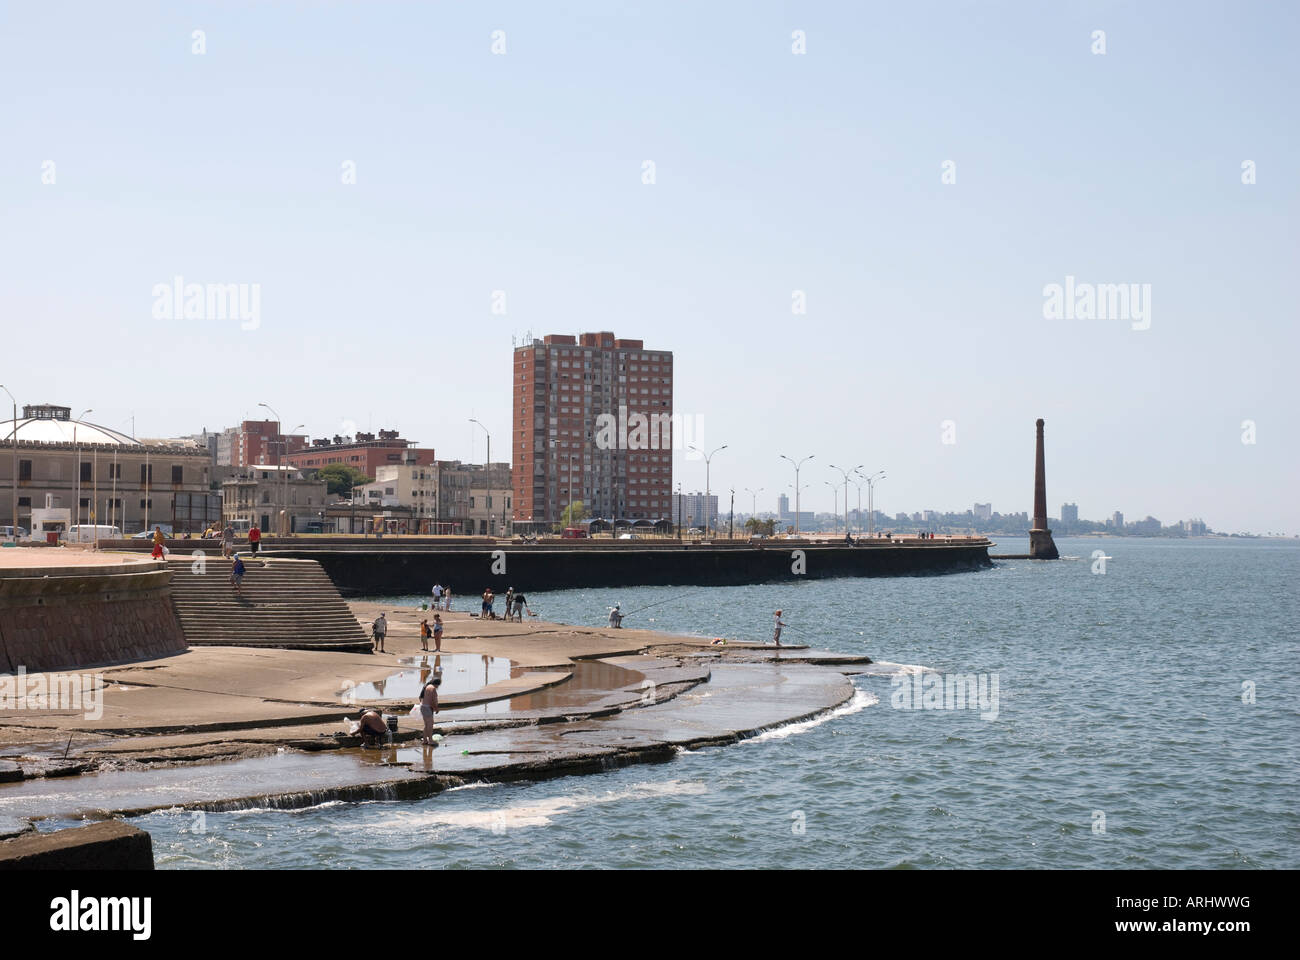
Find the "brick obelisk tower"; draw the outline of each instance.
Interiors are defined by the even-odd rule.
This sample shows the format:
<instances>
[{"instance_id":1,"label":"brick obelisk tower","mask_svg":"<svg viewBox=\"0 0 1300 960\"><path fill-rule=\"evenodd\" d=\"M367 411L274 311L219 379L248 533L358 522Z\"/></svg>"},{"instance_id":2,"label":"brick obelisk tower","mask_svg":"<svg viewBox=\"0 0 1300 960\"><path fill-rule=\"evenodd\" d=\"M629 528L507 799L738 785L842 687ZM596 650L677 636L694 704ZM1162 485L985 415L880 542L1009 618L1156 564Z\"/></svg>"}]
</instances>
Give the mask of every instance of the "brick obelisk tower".
<instances>
[{"instance_id":1,"label":"brick obelisk tower","mask_svg":"<svg viewBox=\"0 0 1300 960\"><path fill-rule=\"evenodd\" d=\"M1060 559L1048 525L1045 478L1044 441L1044 420L1040 418L1036 422L1036 446L1034 504L1032 527L1029 533L1030 541L1030 558L1049 560Z\"/></svg>"}]
</instances>

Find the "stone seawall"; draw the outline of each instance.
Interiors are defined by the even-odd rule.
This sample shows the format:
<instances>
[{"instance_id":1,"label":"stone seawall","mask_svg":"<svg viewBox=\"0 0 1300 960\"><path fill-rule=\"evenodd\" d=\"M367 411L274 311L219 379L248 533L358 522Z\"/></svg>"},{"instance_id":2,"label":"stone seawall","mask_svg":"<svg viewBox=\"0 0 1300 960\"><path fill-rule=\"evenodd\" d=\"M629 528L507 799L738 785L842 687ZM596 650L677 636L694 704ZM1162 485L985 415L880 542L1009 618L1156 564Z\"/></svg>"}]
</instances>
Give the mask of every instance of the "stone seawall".
<instances>
[{"instance_id":1,"label":"stone seawall","mask_svg":"<svg viewBox=\"0 0 1300 960\"><path fill-rule=\"evenodd\" d=\"M50 833L30 833L9 841L0 841L0 871L39 870L153 870L154 866L151 836L143 830L116 820L108 820L82 827L66 829Z\"/></svg>"},{"instance_id":2,"label":"stone seawall","mask_svg":"<svg viewBox=\"0 0 1300 960\"><path fill-rule=\"evenodd\" d=\"M628 544L602 550L502 543L492 547L440 550L435 547L407 548L397 545L359 549L276 549L276 555L318 560L344 596L426 594L436 581L451 586L459 596L475 595L489 585L501 596L509 586L526 591L603 586L698 584L703 585L734 585L822 578L944 574L989 567L988 541L953 543L934 541L926 544L842 546L775 544L761 548L697 546L643 549Z\"/></svg>"},{"instance_id":3,"label":"stone seawall","mask_svg":"<svg viewBox=\"0 0 1300 960\"><path fill-rule=\"evenodd\" d=\"M30 672L74 669L92 665L164 656L185 650L186 644L170 598L170 574L162 563L129 563L101 566L0 569L0 673L13 673L20 667Z\"/></svg>"}]
</instances>

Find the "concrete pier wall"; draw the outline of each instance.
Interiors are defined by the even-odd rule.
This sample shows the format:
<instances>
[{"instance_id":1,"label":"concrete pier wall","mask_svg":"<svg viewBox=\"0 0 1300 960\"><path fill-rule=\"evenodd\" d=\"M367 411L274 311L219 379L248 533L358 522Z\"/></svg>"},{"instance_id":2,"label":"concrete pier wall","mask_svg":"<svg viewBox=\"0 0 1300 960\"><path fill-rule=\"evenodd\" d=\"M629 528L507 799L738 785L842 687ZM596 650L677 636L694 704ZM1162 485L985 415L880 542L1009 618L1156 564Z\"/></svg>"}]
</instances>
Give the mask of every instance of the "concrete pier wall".
<instances>
[{"instance_id":1,"label":"concrete pier wall","mask_svg":"<svg viewBox=\"0 0 1300 960\"><path fill-rule=\"evenodd\" d=\"M732 585L825 578L941 574L989 567L988 540L947 543L940 541L894 545L845 546L774 544L762 548L706 545L642 548L625 544L599 549L501 543L495 547L405 548L397 545L368 548L305 549L279 548L276 555L318 560L344 596L427 594L435 581L448 585L461 597L479 593L488 585L501 595L510 586L526 591L602 586L695 584L702 585Z\"/></svg>"},{"instance_id":2,"label":"concrete pier wall","mask_svg":"<svg viewBox=\"0 0 1300 960\"><path fill-rule=\"evenodd\" d=\"M182 651L187 647L170 600L170 574L163 564L130 564L99 566L0 569L0 673L13 673L21 666L28 672L67 670L85 666L157 657Z\"/></svg>"}]
</instances>

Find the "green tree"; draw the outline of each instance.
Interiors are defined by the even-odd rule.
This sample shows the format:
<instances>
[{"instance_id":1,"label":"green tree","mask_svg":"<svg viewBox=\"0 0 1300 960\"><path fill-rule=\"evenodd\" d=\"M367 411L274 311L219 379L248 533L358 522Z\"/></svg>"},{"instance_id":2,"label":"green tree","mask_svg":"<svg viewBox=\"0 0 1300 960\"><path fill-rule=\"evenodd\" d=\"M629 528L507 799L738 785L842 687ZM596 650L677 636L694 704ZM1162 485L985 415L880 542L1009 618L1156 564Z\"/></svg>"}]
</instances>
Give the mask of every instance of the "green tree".
<instances>
[{"instance_id":1,"label":"green tree","mask_svg":"<svg viewBox=\"0 0 1300 960\"><path fill-rule=\"evenodd\" d=\"M583 501L575 501L563 510L560 521L562 527L577 526L587 519L587 513Z\"/></svg>"},{"instance_id":2,"label":"green tree","mask_svg":"<svg viewBox=\"0 0 1300 960\"><path fill-rule=\"evenodd\" d=\"M371 481L364 472L354 467L340 463L333 463L320 468L317 474L317 479L326 481L328 493L336 495L350 494L352 488Z\"/></svg>"}]
</instances>

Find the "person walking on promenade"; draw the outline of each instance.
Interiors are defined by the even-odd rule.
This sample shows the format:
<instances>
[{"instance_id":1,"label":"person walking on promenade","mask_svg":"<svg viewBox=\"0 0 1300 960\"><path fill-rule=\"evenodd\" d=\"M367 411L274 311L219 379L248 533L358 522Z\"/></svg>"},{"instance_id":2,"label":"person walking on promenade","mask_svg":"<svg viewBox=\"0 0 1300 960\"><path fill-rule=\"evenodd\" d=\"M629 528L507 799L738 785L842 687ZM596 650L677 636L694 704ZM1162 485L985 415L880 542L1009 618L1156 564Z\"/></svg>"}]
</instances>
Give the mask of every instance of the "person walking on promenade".
<instances>
[{"instance_id":1,"label":"person walking on promenade","mask_svg":"<svg viewBox=\"0 0 1300 960\"><path fill-rule=\"evenodd\" d=\"M609 615L609 620L608 624L610 628L621 628L621 621L623 618L619 604L616 603L610 610Z\"/></svg>"},{"instance_id":2,"label":"person walking on promenade","mask_svg":"<svg viewBox=\"0 0 1300 960\"><path fill-rule=\"evenodd\" d=\"M235 554L234 561L231 572L230 581L233 585L235 594L242 597L242 580L245 574L245 566L240 556Z\"/></svg>"},{"instance_id":3,"label":"person walking on promenade","mask_svg":"<svg viewBox=\"0 0 1300 960\"><path fill-rule=\"evenodd\" d=\"M372 623L372 631L375 647L375 652L384 652L384 645L387 629L387 623L385 615L382 611L379 617Z\"/></svg>"},{"instance_id":4,"label":"person walking on promenade","mask_svg":"<svg viewBox=\"0 0 1300 960\"><path fill-rule=\"evenodd\" d=\"M441 585L436 582L432 589L432 596L433 600L432 607L435 611L439 609L442 601L443 589Z\"/></svg>"},{"instance_id":5,"label":"person walking on promenade","mask_svg":"<svg viewBox=\"0 0 1300 960\"><path fill-rule=\"evenodd\" d=\"M435 673L432 679L426 681L423 686L419 698L420 712L423 719L424 728L422 744L427 745L432 745L433 726L435 717L438 710L438 688L441 682L441 676Z\"/></svg>"},{"instance_id":6,"label":"person walking on promenade","mask_svg":"<svg viewBox=\"0 0 1300 960\"><path fill-rule=\"evenodd\" d=\"M444 612L451 612L452 596L452 591L450 587L446 587L444 593L444 606L443 608Z\"/></svg>"},{"instance_id":7,"label":"person walking on promenade","mask_svg":"<svg viewBox=\"0 0 1300 960\"><path fill-rule=\"evenodd\" d=\"M422 619L420 627L421 650L428 651L428 640L432 633L427 619Z\"/></svg>"},{"instance_id":8,"label":"person walking on promenade","mask_svg":"<svg viewBox=\"0 0 1300 960\"><path fill-rule=\"evenodd\" d=\"M261 530L255 523L250 528L248 536L251 553L254 555L258 555L261 536Z\"/></svg>"},{"instance_id":9,"label":"person walking on promenade","mask_svg":"<svg viewBox=\"0 0 1300 960\"><path fill-rule=\"evenodd\" d=\"M782 628L787 625L782 620L782 611L778 609L775 613L774 642L777 647L781 646L780 640Z\"/></svg>"},{"instance_id":10,"label":"person walking on promenade","mask_svg":"<svg viewBox=\"0 0 1300 960\"><path fill-rule=\"evenodd\" d=\"M443 623L439 615L435 613L432 634L435 645L435 652L441 653L441 645L443 633Z\"/></svg>"},{"instance_id":11,"label":"person walking on promenade","mask_svg":"<svg viewBox=\"0 0 1300 960\"><path fill-rule=\"evenodd\" d=\"M526 598L524 594L520 593L516 593L513 598L514 608L514 617L517 622L522 622L523 611L526 607ZM531 616L531 610L529 612Z\"/></svg>"},{"instance_id":12,"label":"person walking on promenade","mask_svg":"<svg viewBox=\"0 0 1300 960\"><path fill-rule=\"evenodd\" d=\"M234 549L235 534L232 522L228 522L226 525L222 535L222 549L223 557L229 557L234 555Z\"/></svg>"},{"instance_id":13,"label":"person walking on promenade","mask_svg":"<svg viewBox=\"0 0 1300 960\"><path fill-rule=\"evenodd\" d=\"M153 549L151 555L153 559L161 559L164 555L164 536L159 526L156 526L153 535Z\"/></svg>"}]
</instances>

